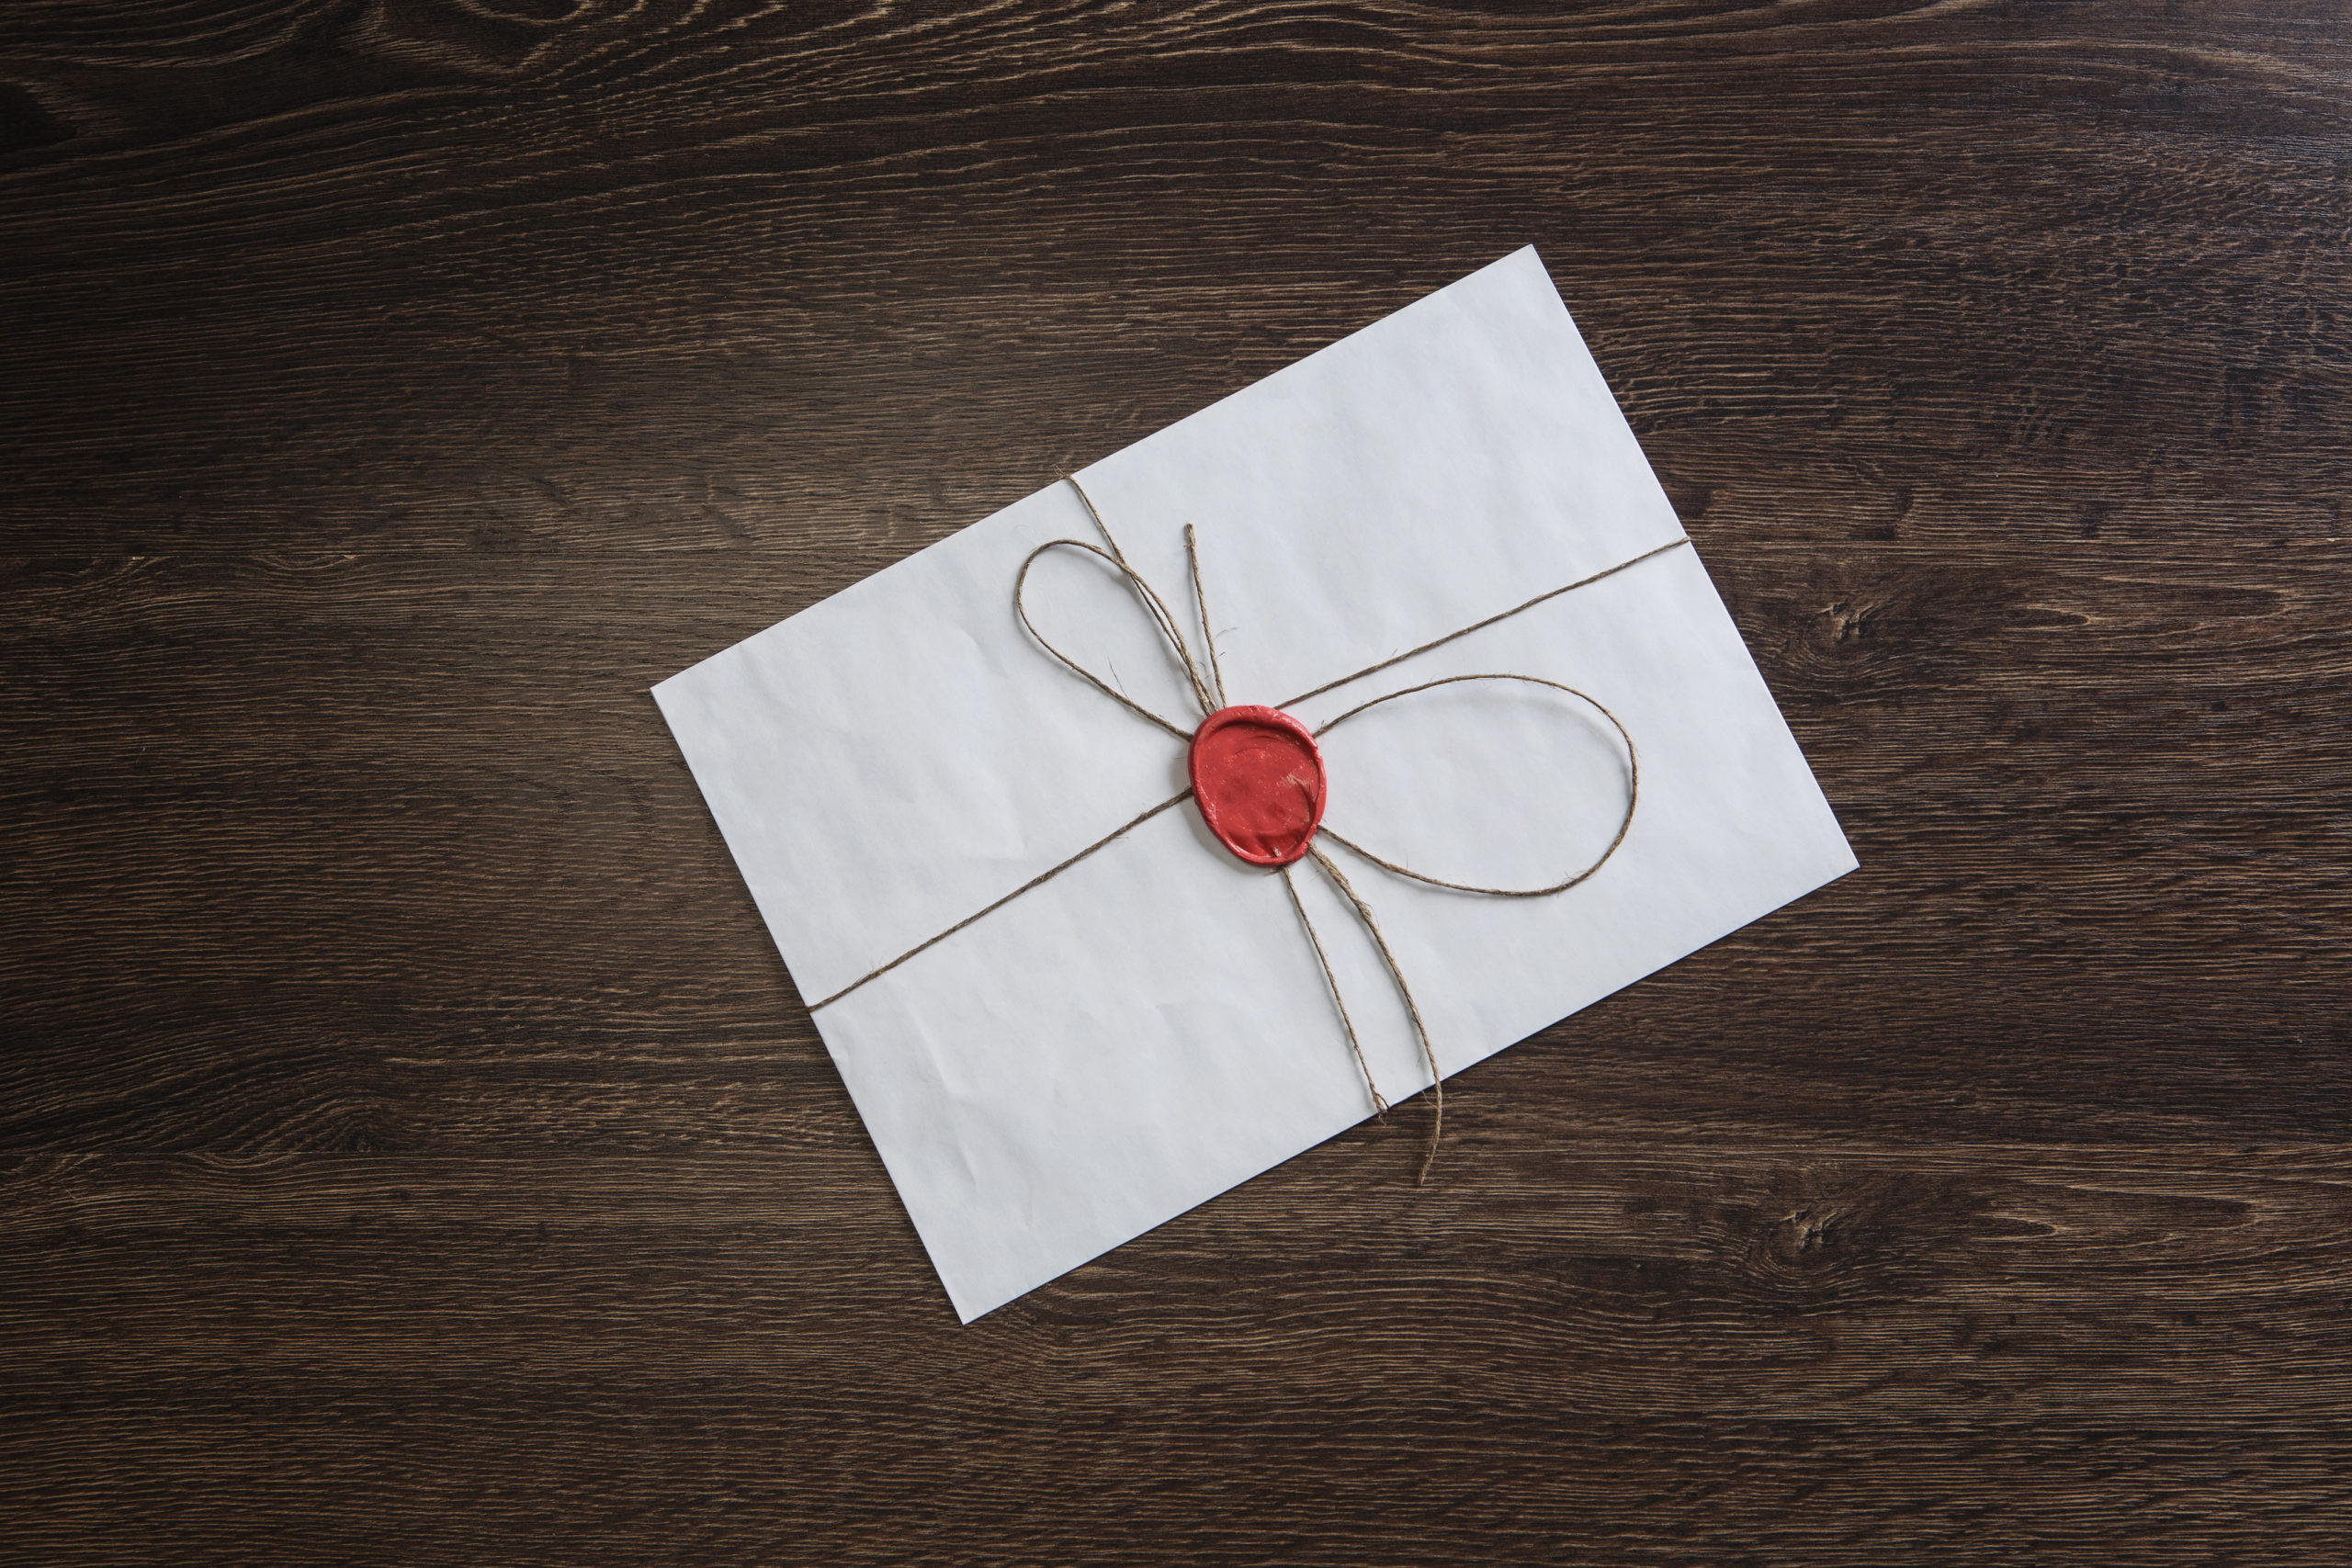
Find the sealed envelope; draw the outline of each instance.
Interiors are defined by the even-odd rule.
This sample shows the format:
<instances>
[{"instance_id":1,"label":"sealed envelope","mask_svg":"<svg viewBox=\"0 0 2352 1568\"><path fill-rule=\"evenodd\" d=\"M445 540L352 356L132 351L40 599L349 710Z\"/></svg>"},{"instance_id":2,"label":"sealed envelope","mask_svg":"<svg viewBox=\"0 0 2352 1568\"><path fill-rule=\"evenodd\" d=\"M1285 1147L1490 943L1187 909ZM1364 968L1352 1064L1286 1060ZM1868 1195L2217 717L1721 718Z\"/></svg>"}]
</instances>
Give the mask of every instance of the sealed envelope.
<instances>
[{"instance_id":1,"label":"sealed envelope","mask_svg":"<svg viewBox=\"0 0 2352 1568\"><path fill-rule=\"evenodd\" d=\"M653 693L960 1316L967 1322L1371 1116L1382 1100L1418 1136L1433 1083L1854 869L1838 825L1536 254L1525 248L665 681ZM1401 1148L1365 1180L1399 1179Z\"/></svg>"}]
</instances>

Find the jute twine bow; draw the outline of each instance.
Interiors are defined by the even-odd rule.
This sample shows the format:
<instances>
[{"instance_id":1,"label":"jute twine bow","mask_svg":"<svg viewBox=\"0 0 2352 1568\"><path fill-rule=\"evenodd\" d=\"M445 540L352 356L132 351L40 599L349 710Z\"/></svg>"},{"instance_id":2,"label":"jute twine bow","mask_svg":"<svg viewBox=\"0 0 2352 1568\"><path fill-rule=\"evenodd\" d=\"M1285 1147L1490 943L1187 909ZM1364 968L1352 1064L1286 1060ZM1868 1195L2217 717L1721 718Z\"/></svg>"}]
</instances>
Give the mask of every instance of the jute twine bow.
<instances>
[{"instance_id":1,"label":"jute twine bow","mask_svg":"<svg viewBox=\"0 0 2352 1568\"><path fill-rule=\"evenodd\" d=\"M1041 557L1054 549L1074 549L1097 558L1128 581L1178 662L1203 720L1228 706L1193 527L1183 532L1204 658L1196 661L1178 621L1159 595L1133 570L1093 502L1075 477L1066 476L1108 547L1072 539L1051 540L1030 552L1016 574L1012 604L1023 628L1048 655L1119 705L1189 745L1194 732L1143 706L1065 655L1040 633L1026 613L1024 594L1029 572ZM1476 886L1428 875L1373 852L1323 823L1313 837L1328 837L1374 865L1414 881L1458 892L1504 897L1544 897L1563 892L1591 877L1612 857L1628 835L1638 799L1638 763L1632 737L1612 713L1590 694L1541 677L1507 673L1480 673L1447 677L1404 688L1351 707L1312 731L1316 739L1374 707L1442 686L1481 682L1512 682L1550 688L1576 698L1604 717L1625 745L1628 788L1626 807L1614 836L1597 859L1568 876L1543 886L1512 888ZM1418 1005L1371 907L1331 858L1310 839L1306 852L1359 919L1396 987L1432 1081L1433 1115L1416 1184L1425 1183L1440 1144L1443 1114L1442 1078ZM991 903L811 1005L812 1011L831 1005L1080 863L1136 828L1193 796L1190 787L1148 809ZM1453 632L1272 705L1283 711L1495 625L1691 542L1682 536ZM1295 886L1295 863L1276 866L1324 977L1376 1114L1384 1121L1390 1105L1375 1083L1329 960Z\"/></svg>"}]
</instances>

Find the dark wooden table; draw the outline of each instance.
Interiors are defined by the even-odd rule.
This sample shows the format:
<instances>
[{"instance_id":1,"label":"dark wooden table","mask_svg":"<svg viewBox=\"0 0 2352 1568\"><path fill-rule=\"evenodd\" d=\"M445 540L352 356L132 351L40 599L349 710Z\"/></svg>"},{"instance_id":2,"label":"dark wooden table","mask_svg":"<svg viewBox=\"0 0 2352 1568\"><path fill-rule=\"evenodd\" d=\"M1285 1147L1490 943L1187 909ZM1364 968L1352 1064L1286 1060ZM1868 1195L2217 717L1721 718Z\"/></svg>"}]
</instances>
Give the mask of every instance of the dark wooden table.
<instances>
[{"instance_id":1,"label":"dark wooden table","mask_svg":"<svg viewBox=\"0 0 2352 1568\"><path fill-rule=\"evenodd\" d=\"M0 1559L26 1562L2339 1563L2352 1559L2352 1057L2344 948L2352 903L2352 14L2340 5L1610 4L826 5L537 0L17 0L0 28ZM1861 872L1461 1077L1442 1184L1408 1186L1419 1122L1345 1136L965 1329L958 1326L645 689L666 675L1532 239L1541 247L1849 830Z\"/></svg>"}]
</instances>

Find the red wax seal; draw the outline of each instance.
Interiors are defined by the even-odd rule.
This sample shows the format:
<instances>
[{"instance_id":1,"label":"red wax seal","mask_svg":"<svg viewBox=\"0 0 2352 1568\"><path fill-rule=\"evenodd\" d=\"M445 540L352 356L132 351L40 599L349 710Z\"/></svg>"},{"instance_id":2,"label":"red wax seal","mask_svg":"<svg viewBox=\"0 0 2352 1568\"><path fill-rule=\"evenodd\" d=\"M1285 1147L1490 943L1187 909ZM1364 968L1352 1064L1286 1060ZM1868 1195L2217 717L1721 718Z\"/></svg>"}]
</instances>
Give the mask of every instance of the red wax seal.
<instances>
[{"instance_id":1,"label":"red wax seal","mask_svg":"<svg viewBox=\"0 0 2352 1568\"><path fill-rule=\"evenodd\" d=\"M1211 831L1236 856L1255 865L1287 865L1305 856L1326 807L1327 785L1321 755L1311 731L1288 714L1266 706L1238 705L1225 708L1204 718L1192 739L1187 764L1196 802Z\"/></svg>"}]
</instances>

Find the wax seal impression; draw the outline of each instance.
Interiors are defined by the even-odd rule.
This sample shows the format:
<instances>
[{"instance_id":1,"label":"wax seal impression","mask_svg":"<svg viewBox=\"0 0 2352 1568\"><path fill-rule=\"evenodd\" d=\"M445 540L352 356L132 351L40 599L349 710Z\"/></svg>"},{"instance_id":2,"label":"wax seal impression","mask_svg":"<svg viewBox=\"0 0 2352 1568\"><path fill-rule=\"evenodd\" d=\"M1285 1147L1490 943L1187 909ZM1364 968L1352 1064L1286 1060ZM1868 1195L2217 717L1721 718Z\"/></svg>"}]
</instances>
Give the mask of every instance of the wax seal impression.
<instances>
[{"instance_id":1,"label":"wax seal impression","mask_svg":"<svg viewBox=\"0 0 2352 1568\"><path fill-rule=\"evenodd\" d=\"M1193 737L1187 766L1196 803L1211 832L1237 857L1252 864L1281 867L1304 858L1324 814L1328 784L1319 749L1311 732L1292 716L1272 707L1237 705L1205 717Z\"/></svg>"}]
</instances>

